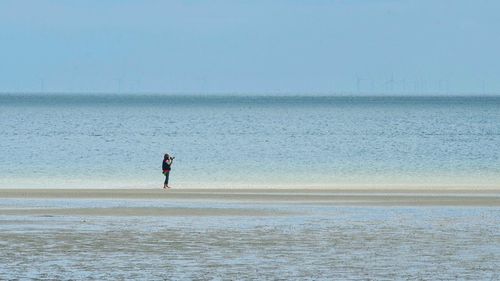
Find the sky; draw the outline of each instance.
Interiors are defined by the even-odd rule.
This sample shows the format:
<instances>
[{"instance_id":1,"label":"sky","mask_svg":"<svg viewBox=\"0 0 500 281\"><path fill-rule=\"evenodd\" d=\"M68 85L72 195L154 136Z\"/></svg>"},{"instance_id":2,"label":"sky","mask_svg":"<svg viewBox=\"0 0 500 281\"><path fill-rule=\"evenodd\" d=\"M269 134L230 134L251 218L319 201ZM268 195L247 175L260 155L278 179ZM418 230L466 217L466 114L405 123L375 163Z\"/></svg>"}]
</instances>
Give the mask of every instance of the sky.
<instances>
[{"instance_id":1,"label":"sky","mask_svg":"<svg viewBox=\"0 0 500 281\"><path fill-rule=\"evenodd\" d=\"M341 1L311 0L209 0L162 1L148 0L87 0L83 1L61 0L0 0L0 92L127 93L257 94L261 93L328 94L344 93L359 94L379 93L398 94L500 94L500 1L441 0L345 0Z\"/></svg>"}]
</instances>

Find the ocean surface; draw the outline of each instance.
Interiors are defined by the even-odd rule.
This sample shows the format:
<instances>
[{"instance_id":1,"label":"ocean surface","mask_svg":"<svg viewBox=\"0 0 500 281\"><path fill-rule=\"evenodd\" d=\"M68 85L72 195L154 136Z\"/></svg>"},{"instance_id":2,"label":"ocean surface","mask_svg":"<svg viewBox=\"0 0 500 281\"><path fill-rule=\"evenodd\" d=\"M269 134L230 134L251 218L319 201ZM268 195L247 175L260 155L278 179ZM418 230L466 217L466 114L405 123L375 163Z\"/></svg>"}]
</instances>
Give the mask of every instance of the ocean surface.
<instances>
[{"instance_id":1,"label":"ocean surface","mask_svg":"<svg viewBox=\"0 0 500 281\"><path fill-rule=\"evenodd\" d=\"M17 95L1 94L0 99L0 187L94 187L98 188L123 187L161 187L163 180L160 165L165 151L177 157L170 177L172 186L181 188L226 187L289 187L370 186L435 186L499 187L500 183L500 97L335 97L313 96L178 96L142 95Z\"/></svg>"}]
</instances>

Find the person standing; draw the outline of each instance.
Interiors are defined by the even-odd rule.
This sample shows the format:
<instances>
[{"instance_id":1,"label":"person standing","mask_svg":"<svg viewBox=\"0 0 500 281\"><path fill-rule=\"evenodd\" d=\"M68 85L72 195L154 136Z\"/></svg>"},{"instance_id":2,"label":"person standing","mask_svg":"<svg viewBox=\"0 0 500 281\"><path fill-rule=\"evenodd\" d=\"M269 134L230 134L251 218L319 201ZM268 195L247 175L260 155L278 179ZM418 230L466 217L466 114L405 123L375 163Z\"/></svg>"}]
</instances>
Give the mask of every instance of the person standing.
<instances>
[{"instance_id":1,"label":"person standing","mask_svg":"<svg viewBox=\"0 0 500 281\"><path fill-rule=\"evenodd\" d=\"M170 188L168 185L169 178L169 174L171 170L171 167L175 158L175 157L168 156L170 155L165 153L164 158L162 165L162 170L165 177L164 185L163 187L164 189L169 188Z\"/></svg>"}]
</instances>

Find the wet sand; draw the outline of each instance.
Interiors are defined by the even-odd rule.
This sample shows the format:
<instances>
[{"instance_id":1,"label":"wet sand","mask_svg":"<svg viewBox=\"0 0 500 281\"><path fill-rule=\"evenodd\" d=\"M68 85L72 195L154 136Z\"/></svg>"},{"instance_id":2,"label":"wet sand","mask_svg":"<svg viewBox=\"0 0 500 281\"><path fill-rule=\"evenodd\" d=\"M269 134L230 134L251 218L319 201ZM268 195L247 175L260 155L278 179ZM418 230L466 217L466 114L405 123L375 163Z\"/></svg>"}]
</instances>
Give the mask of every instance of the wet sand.
<instances>
[{"instance_id":1,"label":"wet sand","mask_svg":"<svg viewBox=\"0 0 500 281\"><path fill-rule=\"evenodd\" d=\"M0 189L0 261L0 280L220 280L441 280L498 280L500 264L500 223L500 192L492 190L481 191L453 190L295 190L273 189L269 190L141 189Z\"/></svg>"},{"instance_id":2,"label":"wet sand","mask_svg":"<svg viewBox=\"0 0 500 281\"><path fill-rule=\"evenodd\" d=\"M194 200L230 202L257 203L268 204L276 202L310 204L324 204L362 206L500 206L500 190L464 190L436 189L432 190L400 189L378 189L374 190L364 189L310 189L306 190L290 189L186 189L172 189L168 190L158 189L0 189L0 198L45 199L129 199L152 200ZM139 210L127 210L129 214L134 212L154 215L154 210ZM124 210L116 210L116 214L124 213ZM212 215L223 214L225 210L221 211ZM178 212L172 210L171 214ZM235 215L239 213L233 210ZM90 211L81 210L85 213Z\"/></svg>"},{"instance_id":3,"label":"wet sand","mask_svg":"<svg viewBox=\"0 0 500 281\"><path fill-rule=\"evenodd\" d=\"M13 215L18 216L22 215L46 216L44 217L57 216L128 216L193 216L277 216L289 214L289 212L260 210L241 208L188 208L176 207L172 208L150 207L100 207L96 208L0 208L0 215Z\"/></svg>"}]
</instances>

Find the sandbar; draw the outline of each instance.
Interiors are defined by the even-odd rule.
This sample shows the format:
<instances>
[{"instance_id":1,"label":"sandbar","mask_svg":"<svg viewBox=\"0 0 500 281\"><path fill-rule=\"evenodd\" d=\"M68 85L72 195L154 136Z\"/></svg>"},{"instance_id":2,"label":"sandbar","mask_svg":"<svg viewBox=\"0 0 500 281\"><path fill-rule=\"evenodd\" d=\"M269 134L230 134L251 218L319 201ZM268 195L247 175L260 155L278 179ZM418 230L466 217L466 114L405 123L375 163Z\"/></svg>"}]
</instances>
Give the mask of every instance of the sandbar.
<instances>
[{"instance_id":1,"label":"sandbar","mask_svg":"<svg viewBox=\"0 0 500 281\"><path fill-rule=\"evenodd\" d=\"M253 203L271 204L278 203L327 204L362 206L496 206L500 206L500 190L460 190L438 189L433 190L401 189L378 189L374 190L366 189L334 189L239 189L174 189L166 190L159 189L0 189L0 199L14 198L35 199L117 199L160 200L192 200Z\"/></svg>"}]
</instances>

